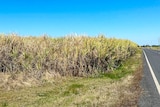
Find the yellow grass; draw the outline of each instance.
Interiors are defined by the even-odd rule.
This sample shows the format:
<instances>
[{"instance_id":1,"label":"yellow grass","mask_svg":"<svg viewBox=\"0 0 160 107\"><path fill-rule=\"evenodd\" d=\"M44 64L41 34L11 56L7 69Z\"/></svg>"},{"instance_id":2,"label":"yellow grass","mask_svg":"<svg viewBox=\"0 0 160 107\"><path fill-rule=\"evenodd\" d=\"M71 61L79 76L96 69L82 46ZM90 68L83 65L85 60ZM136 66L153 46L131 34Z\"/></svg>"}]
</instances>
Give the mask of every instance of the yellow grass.
<instances>
[{"instance_id":1,"label":"yellow grass","mask_svg":"<svg viewBox=\"0 0 160 107\"><path fill-rule=\"evenodd\" d=\"M97 37L77 36L71 36L60 38L51 38L46 36L40 37L21 37L14 34L8 35L0 35L0 69L1 75L7 76L7 80L1 80L0 86L8 89L16 87L14 86L27 85L29 86L33 84L27 84L25 83L29 81L32 83L38 84L44 81L46 81L50 78L58 78L61 76L67 76L86 77L97 74L110 72L119 67L124 60L135 54L137 49L137 45L129 40L125 40L112 38L106 38L102 34ZM9 88L9 87L12 82L12 86ZM21 83L17 83L18 80Z\"/></svg>"}]
</instances>

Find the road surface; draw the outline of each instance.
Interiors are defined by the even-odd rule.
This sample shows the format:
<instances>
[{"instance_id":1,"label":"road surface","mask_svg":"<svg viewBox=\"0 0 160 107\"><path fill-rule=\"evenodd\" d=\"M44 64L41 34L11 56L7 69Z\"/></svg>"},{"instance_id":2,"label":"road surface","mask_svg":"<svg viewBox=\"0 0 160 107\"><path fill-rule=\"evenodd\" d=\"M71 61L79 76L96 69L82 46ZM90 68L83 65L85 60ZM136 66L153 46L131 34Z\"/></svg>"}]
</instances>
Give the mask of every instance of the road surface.
<instances>
[{"instance_id":1,"label":"road surface","mask_svg":"<svg viewBox=\"0 0 160 107\"><path fill-rule=\"evenodd\" d=\"M160 107L160 84L159 86L160 82L160 51L158 51L147 49L143 49L143 75L142 79L141 84L143 91L143 93L140 98L138 105L140 107Z\"/></svg>"}]
</instances>

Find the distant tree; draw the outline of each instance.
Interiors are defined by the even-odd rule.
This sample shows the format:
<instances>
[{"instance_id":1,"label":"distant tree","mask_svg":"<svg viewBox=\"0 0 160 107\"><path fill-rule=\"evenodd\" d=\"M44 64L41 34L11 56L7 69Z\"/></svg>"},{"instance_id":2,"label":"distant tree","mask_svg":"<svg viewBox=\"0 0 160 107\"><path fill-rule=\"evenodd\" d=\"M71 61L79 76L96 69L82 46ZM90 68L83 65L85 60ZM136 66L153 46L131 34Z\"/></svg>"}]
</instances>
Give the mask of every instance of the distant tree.
<instances>
[{"instance_id":1,"label":"distant tree","mask_svg":"<svg viewBox=\"0 0 160 107\"><path fill-rule=\"evenodd\" d=\"M152 47L149 45L143 45L140 47Z\"/></svg>"},{"instance_id":2,"label":"distant tree","mask_svg":"<svg viewBox=\"0 0 160 107\"><path fill-rule=\"evenodd\" d=\"M159 45L152 45L152 47L159 47Z\"/></svg>"}]
</instances>

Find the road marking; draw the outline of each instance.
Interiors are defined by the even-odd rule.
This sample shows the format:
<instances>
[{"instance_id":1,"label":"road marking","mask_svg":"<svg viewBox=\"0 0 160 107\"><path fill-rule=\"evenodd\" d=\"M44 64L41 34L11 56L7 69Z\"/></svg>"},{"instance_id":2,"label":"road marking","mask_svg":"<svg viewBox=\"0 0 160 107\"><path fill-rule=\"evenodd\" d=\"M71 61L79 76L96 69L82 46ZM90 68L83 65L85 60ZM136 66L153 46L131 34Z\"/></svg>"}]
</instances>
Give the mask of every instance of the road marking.
<instances>
[{"instance_id":1,"label":"road marking","mask_svg":"<svg viewBox=\"0 0 160 107\"><path fill-rule=\"evenodd\" d=\"M152 76L154 81L159 94L160 96L160 86L156 77L151 66L146 54L144 50L143 51L144 54L148 65Z\"/></svg>"}]
</instances>

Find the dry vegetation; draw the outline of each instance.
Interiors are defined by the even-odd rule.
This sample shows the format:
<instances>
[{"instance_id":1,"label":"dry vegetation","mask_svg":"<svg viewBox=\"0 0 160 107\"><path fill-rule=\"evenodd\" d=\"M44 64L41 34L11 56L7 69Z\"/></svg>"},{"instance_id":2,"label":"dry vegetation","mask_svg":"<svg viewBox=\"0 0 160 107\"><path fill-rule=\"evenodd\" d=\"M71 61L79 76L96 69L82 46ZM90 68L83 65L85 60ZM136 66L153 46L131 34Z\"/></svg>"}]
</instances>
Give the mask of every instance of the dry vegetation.
<instances>
[{"instance_id":1,"label":"dry vegetation","mask_svg":"<svg viewBox=\"0 0 160 107\"><path fill-rule=\"evenodd\" d=\"M47 82L42 85L37 87L33 86L29 88L16 89L8 91L4 90L0 90L0 106L5 107L137 107L137 102L141 91L139 85L139 84L141 77L142 62L141 57L141 53L139 52L135 55L125 61L122 66L110 73L110 75L106 74L102 74L98 75L95 77L66 77L68 78L63 77L51 82Z\"/></svg>"},{"instance_id":2,"label":"dry vegetation","mask_svg":"<svg viewBox=\"0 0 160 107\"><path fill-rule=\"evenodd\" d=\"M49 78L56 78L62 76L73 76L84 77L99 73L105 73L113 70L114 69L119 67L124 60L131 56L136 52L137 46L136 44L128 40L123 40L112 38L106 38L103 36L94 37L76 36L77 37L71 36L54 39L46 36L40 37L22 37L15 35L0 35L0 69L1 75L6 74L1 77L0 84L1 87L8 87L9 85L4 84L12 84L11 88L12 87L23 85L32 85L28 83L35 82L35 83L46 80ZM15 82L10 83L10 80L19 81L19 85Z\"/></svg>"},{"instance_id":3,"label":"dry vegetation","mask_svg":"<svg viewBox=\"0 0 160 107\"><path fill-rule=\"evenodd\" d=\"M137 100L140 93L140 89L139 84L141 67L141 53L138 48L136 44L128 40L124 40L112 38L106 38L103 36L94 37L78 36L71 36L60 38L54 39L46 36L40 37L22 37L15 35L1 35L0 38L0 106L5 107L122 107L126 106L137 107Z\"/></svg>"}]
</instances>

